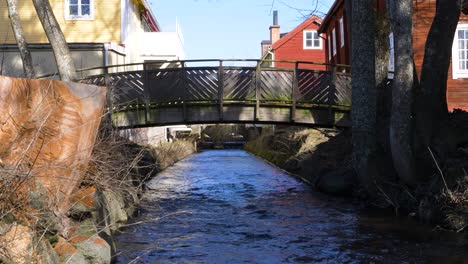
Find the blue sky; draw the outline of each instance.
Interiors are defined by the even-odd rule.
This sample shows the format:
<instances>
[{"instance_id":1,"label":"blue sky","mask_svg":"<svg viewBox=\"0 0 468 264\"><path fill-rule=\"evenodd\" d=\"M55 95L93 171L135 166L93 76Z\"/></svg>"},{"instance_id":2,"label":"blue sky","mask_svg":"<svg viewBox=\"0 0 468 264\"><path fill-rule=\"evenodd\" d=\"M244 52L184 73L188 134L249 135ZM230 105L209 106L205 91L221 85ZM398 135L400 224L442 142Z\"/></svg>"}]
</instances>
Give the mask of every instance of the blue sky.
<instances>
[{"instance_id":1,"label":"blue sky","mask_svg":"<svg viewBox=\"0 0 468 264\"><path fill-rule=\"evenodd\" d=\"M255 59L260 57L260 41L269 39L269 27L272 23L273 17L272 10L278 10L279 23L281 28L281 32L287 32L293 29L302 22L304 18L310 11L315 9L315 0L149 0L150 5L163 31L174 31L177 20L182 30L185 41L185 47L186 59ZM326 13L333 2L332 0L318 0L317 9Z\"/></svg>"}]
</instances>

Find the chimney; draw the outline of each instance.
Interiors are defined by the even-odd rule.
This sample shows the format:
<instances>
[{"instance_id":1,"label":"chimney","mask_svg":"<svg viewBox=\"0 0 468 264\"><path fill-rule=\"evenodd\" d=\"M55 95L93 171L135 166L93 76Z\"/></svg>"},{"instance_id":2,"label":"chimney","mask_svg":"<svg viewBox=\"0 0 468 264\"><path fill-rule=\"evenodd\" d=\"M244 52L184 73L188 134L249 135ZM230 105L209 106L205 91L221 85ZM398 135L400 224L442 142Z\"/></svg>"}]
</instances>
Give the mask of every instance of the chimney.
<instances>
[{"instance_id":1,"label":"chimney","mask_svg":"<svg viewBox=\"0 0 468 264\"><path fill-rule=\"evenodd\" d=\"M280 27L278 24L278 11L276 10L274 11L273 12L273 25L270 26L270 41L271 45L272 45L277 41L280 39Z\"/></svg>"}]
</instances>

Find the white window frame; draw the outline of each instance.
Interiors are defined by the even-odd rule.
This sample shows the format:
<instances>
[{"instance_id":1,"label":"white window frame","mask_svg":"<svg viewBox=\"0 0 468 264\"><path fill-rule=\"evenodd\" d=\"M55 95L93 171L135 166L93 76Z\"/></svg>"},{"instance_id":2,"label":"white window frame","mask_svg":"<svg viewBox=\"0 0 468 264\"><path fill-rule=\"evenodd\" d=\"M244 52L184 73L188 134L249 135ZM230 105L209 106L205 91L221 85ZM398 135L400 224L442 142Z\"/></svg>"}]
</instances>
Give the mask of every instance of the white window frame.
<instances>
[{"instance_id":1,"label":"white window frame","mask_svg":"<svg viewBox=\"0 0 468 264\"><path fill-rule=\"evenodd\" d=\"M332 49L331 44L331 40L329 35L328 38L328 57L330 62L331 60L331 51Z\"/></svg>"},{"instance_id":2,"label":"white window frame","mask_svg":"<svg viewBox=\"0 0 468 264\"><path fill-rule=\"evenodd\" d=\"M332 40L333 48L333 56L335 56L337 52L336 34L336 30L334 28L332 31L332 36L333 42Z\"/></svg>"},{"instance_id":3,"label":"white window frame","mask_svg":"<svg viewBox=\"0 0 468 264\"><path fill-rule=\"evenodd\" d=\"M65 20L94 20L94 0L89 0L90 2L90 14L88 15L81 15L81 1L83 0L77 0L78 2L78 9L79 15L72 15L71 16L69 7L70 5L70 0L65 0L64 10L65 14Z\"/></svg>"},{"instance_id":4,"label":"white window frame","mask_svg":"<svg viewBox=\"0 0 468 264\"><path fill-rule=\"evenodd\" d=\"M322 49L322 41L320 37L320 36L316 30L304 30L303 33L303 49ZM307 40L306 35L308 33L312 33L312 37L311 42L312 40L312 46L310 47L309 48L306 44ZM315 32L319 41L319 45L318 47L314 46L314 44L315 38L313 37Z\"/></svg>"},{"instance_id":5,"label":"white window frame","mask_svg":"<svg viewBox=\"0 0 468 264\"><path fill-rule=\"evenodd\" d=\"M344 47L345 42L344 31L344 21L342 16L339 21L340 33L340 41L341 47Z\"/></svg>"},{"instance_id":6,"label":"white window frame","mask_svg":"<svg viewBox=\"0 0 468 264\"><path fill-rule=\"evenodd\" d=\"M464 70L459 69L459 46L458 31L461 30L467 30L468 32L468 24L458 24L455 34L453 42L452 51L452 78L455 79L464 78L468 78L468 68ZM468 47L465 47L465 49L468 49Z\"/></svg>"}]
</instances>

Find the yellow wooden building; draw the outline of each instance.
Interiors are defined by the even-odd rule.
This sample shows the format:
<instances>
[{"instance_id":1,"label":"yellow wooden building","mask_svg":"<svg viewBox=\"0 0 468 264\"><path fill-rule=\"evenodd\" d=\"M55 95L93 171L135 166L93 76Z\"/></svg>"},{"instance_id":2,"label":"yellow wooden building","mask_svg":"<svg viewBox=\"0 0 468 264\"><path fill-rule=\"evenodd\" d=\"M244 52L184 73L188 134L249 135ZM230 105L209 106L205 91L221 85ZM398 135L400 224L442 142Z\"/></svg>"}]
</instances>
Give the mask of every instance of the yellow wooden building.
<instances>
[{"instance_id":1,"label":"yellow wooden building","mask_svg":"<svg viewBox=\"0 0 468 264\"><path fill-rule=\"evenodd\" d=\"M184 59L183 44L183 37L179 30L175 32L162 32L156 18L146 0L49 0L70 48L77 69L101 66L140 62L148 60ZM29 43L33 58L33 62L38 75L52 73L56 71L55 61L48 41L31 0L18 0L18 11L28 44ZM0 74L12 76L22 76L23 72L22 65L9 19L6 1L0 1Z\"/></svg>"}]
</instances>

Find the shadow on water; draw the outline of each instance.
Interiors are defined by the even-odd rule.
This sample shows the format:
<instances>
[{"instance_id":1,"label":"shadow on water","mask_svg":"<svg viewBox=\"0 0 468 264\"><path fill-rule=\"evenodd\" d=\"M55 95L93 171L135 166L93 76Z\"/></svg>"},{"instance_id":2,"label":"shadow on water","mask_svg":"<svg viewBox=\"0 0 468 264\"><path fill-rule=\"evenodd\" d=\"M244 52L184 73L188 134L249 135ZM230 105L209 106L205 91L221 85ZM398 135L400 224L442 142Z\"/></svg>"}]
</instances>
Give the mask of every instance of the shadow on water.
<instances>
[{"instance_id":1,"label":"shadow on water","mask_svg":"<svg viewBox=\"0 0 468 264\"><path fill-rule=\"evenodd\" d=\"M468 260L467 239L460 234L437 232L408 219L394 217L380 212L364 210L359 205L341 198L332 198L315 192L303 183L242 150L218 150L202 152L178 163L160 174L147 184L151 190L145 194L140 215L131 221L144 223L127 227L117 238L118 263L230 263L373 263L389 262L424 263L429 262L464 263Z\"/></svg>"}]
</instances>

